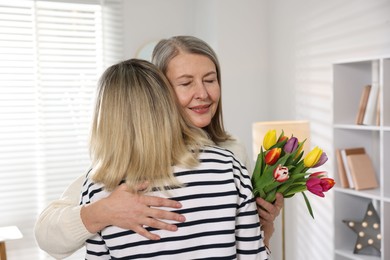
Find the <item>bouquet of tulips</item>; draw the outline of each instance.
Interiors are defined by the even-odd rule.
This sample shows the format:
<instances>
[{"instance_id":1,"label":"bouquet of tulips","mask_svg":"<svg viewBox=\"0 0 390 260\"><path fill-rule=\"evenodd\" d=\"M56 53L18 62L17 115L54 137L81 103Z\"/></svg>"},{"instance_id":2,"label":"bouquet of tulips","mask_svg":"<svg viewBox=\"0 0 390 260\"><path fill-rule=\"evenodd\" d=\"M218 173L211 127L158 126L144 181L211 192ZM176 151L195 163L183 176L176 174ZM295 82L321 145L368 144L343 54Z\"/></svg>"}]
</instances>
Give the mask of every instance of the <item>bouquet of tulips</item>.
<instances>
[{"instance_id":1,"label":"bouquet of tulips","mask_svg":"<svg viewBox=\"0 0 390 260\"><path fill-rule=\"evenodd\" d=\"M301 192L303 196L310 215L314 218L313 212L308 199L304 192L307 191L324 198L324 193L333 187L335 183L334 179L326 177L326 172L322 171L311 173L306 172L311 168L315 168L324 164L328 159L326 153L321 149L316 147L304 156L303 147L306 140L300 142L296 137L292 136L289 138L282 132L278 138L275 130L269 130L266 134L263 140L263 144L258 155L254 171L252 177L253 192L256 197L260 197L271 203L275 201L275 196L277 192L283 194L284 198L292 197L296 193Z\"/></svg>"}]
</instances>

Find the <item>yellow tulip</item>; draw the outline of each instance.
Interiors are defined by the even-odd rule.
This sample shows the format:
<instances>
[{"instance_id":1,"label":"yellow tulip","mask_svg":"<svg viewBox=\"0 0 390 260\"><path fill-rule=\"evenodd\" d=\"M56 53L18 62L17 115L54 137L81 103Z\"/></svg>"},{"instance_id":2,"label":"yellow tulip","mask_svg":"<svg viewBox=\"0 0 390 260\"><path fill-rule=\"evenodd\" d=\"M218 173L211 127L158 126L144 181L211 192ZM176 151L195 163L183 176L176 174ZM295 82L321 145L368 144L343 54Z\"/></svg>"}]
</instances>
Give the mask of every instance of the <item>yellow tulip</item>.
<instances>
[{"instance_id":1,"label":"yellow tulip","mask_svg":"<svg viewBox=\"0 0 390 260\"><path fill-rule=\"evenodd\" d=\"M309 168L314 166L315 165L316 165L320 158L323 152L323 150L316 146L313 150L308 153L304 159L304 163L305 167Z\"/></svg>"},{"instance_id":2,"label":"yellow tulip","mask_svg":"<svg viewBox=\"0 0 390 260\"><path fill-rule=\"evenodd\" d=\"M265 150L269 150L272 146L276 144L277 140L276 134L276 130L269 130L264 137L263 142L263 146Z\"/></svg>"}]
</instances>

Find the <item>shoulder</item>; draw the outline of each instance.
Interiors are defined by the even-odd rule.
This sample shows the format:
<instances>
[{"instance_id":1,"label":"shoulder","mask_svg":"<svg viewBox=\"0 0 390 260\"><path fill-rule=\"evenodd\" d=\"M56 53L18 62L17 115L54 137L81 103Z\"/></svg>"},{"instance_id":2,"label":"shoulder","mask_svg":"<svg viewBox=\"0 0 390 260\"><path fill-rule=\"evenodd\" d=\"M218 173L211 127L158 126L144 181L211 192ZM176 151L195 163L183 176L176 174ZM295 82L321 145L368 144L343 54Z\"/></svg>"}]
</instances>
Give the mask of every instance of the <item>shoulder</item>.
<instances>
[{"instance_id":1,"label":"shoulder","mask_svg":"<svg viewBox=\"0 0 390 260\"><path fill-rule=\"evenodd\" d=\"M233 153L244 165L248 167L251 165L250 162L245 145L237 138L233 136L232 137L232 138L223 142L219 143L218 142L218 146L223 147L221 148L227 149L233 152Z\"/></svg>"},{"instance_id":2,"label":"shoulder","mask_svg":"<svg viewBox=\"0 0 390 260\"><path fill-rule=\"evenodd\" d=\"M203 147L201 151L202 154L209 154L217 156L233 157L234 155L234 154L231 150L221 146L211 145L207 145Z\"/></svg>"},{"instance_id":3,"label":"shoulder","mask_svg":"<svg viewBox=\"0 0 390 260\"><path fill-rule=\"evenodd\" d=\"M92 180L91 176L91 172L89 172L85 178L82 188L81 200L82 204L85 204L108 196L109 193L104 189L104 185L100 183L96 183Z\"/></svg>"},{"instance_id":4,"label":"shoulder","mask_svg":"<svg viewBox=\"0 0 390 260\"><path fill-rule=\"evenodd\" d=\"M252 188L251 183L250 176L246 167L242 162L242 160L232 151L223 147L207 146L202 152L206 154L202 159L201 155L201 162L206 162L210 161L210 158L213 157L211 160L215 161L222 160L219 162L223 162L225 166L229 165L232 175L234 182L236 186L240 192L251 193ZM241 189L247 189L245 192Z\"/></svg>"},{"instance_id":5,"label":"shoulder","mask_svg":"<svg viewBox=\"0 0 390 260\"><path fill-rule=\"evenodd\" d=\"M238 156L243 155L241 154L246 154L246 150L244 145L240 140L235 137L232 137L232 138L218 144L221 147L227 149L231 151Z\"/></svg>"},{"instance_id":6,"label":"shoulder","mask_svg":"<svg viewBox=\"0 0 390 260\"><path fill-rule=\"evenodd\" d=\"M205 158L223 159L225 160L236 161L236 162L240 161L238 157L236 156L234 152L229 149L220 146L210 145L212 146L208 145L202 148L200 155L200 159Z\"/></svg>"},{"instance_id":7,"label":"shoulder","mask_svg":"<svg viewBox=\"0 0 390 260\"><path fill-rule=\"evenodd\" d=\"M246 166L242 162L231 150L218 146L205 146L202 150L199 157L201 163L209 163L213 162L221 164L223 164L227 167L231 167L232 171L238 173L242 173L247 174L247 170Z\"/></svg>"},{"instance_id":8,"label":"shoulder","mask_svg":"<svg viewBox=\"0 0 390 260\"><path fill-rule=\"evenodd\" d=\"M239 158L231 151L222 147L211 145L212 146L208 145L202 148L199 154L199 159L202 164L207 165L210 163L218 163L213 166L214 167L236 167L236 165L239 165L239 167L244 168L244 167ZM221 165L225 165L226 166L221 166Z\"/></svg>"}]
</instances>

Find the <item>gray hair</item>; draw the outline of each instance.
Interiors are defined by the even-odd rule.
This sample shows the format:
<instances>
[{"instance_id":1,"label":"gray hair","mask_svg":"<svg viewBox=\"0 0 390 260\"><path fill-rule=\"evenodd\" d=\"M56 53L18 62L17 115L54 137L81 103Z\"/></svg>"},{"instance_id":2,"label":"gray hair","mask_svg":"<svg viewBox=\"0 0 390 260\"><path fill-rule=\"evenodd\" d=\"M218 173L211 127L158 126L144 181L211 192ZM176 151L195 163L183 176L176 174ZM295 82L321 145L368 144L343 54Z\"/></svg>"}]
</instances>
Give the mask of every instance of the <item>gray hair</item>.
<instances>
[{"instance_id":1,"label":"gray hair","mask_svg":"<svg viewBox=\"0 0 390 260\"><path fill-rule=\"evenodd\" d=\"M163 39L158 42L153 51L152 56L152 62L166 75L169 63L172 59L181 53L186 53L202 55L207 57L215 64L218 82L221 88L221 76L220 65L216 54L212 48L207 43L200 39L193 36L175 36L168 39ZM223 142L231 138L229 134L224 130L222 111L222 102L220 98L216 112L210 124L204 128L204 129L215 143Z\"/></svg>"}]
</instances>

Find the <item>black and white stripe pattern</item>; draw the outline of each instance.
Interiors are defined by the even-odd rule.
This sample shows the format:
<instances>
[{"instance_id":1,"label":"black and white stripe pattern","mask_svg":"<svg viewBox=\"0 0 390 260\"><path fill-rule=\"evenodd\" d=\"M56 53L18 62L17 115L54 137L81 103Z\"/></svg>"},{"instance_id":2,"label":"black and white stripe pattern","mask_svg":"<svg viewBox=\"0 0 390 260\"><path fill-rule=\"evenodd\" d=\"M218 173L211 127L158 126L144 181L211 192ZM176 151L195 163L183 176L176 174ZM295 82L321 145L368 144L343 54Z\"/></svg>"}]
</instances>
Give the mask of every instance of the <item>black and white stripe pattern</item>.
<instances>
[{"instance_id":1,"label":"black and white stripe pattern","mask_svg":"<svg viewBox=\"0 0 390 260\"><path fill-rule=\"evenodd\" d=\"M250 179L246 170L230 151L215 147L206 147L200 154L201 164L195 169L190 170L174 167L175 175L185 186L169 190L167 195L163 192L154 192L150 194L162 197L168 197L181 202L183 206L178 212L186 216L185 223L175 223L178 227L178 231L172 232L161 230L148 229L161 236L161 240L155 241L149 240L131 231L112 226L106 228L97 235L86 241L87 252L86 259L212 259L268 259L260 232L259 223L252 191ZM110 195L103 189L101 184L94 184L88 178L83 187L81 204L87 204Z\"/></svg>"}]
</instances>

